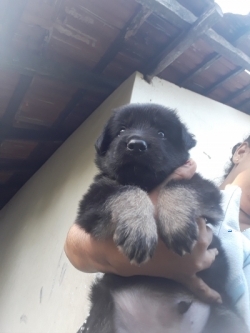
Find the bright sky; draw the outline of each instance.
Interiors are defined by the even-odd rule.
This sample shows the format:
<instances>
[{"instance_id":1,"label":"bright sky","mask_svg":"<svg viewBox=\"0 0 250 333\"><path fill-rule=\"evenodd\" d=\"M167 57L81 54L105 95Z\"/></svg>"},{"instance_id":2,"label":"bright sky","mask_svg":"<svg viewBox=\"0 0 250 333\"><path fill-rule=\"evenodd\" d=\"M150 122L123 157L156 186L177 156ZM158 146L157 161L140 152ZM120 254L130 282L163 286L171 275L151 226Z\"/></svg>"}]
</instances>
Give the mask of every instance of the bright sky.
<instances>
[{"instance_id":1,"label":"bright sky","mask_svg":"<svg viewBox=\"0 0 250 333\"><path fill-rule=\"evenodd\" d=\"M239 14L246 15L249 13L250 13L250 0L215 0L215 1L221 8L224 13L226 13L230 12L235 14Z\"/></svg>"}]
</instances>

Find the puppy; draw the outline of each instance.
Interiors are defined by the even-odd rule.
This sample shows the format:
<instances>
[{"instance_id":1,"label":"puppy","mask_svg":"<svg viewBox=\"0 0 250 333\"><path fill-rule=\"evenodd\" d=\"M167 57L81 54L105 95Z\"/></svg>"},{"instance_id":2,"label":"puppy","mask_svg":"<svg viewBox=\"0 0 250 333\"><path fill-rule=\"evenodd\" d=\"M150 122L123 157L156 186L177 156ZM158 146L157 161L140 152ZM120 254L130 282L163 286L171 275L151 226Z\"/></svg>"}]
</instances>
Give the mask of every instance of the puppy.
<instances>
[{"instance_id":1,"label":"puppy","mask_svg":"<svg viewBox=\"0 0 250 333\"><path fill-rule=\"evenodd\" d=\"M189 159L189 150L195 146L195 140L173 110L154 104L131 104L117 109L110 118L96 143L96 163L100 171L80 203L76 222L87 232L97 239L104 239L112 237L116 245L129 259L132 263L142 264L152 257L160 237L168 248L180 255L190 253L198 234L197 218L203 216L210 224L215 225L221 220L223 213L220 205L221 199L219 190L209 181L196 174L189 180L172 181L163 187L160 193L156 210L146 194L161 183L177 168L184 164ZM192 305L194 297L180 285L166 279L142 277L124 278L107 274L93 286L91 297L92 305L87 326L89 333L112 333L167 332L168 322L164 324L156 318L164 315L168 297L174 294L182 294L185 300L176 305L179 314L184 315ZM244 333L248 331L243 321L234 309L224 287L228 272L227 260L218 238L214 236L211 247L216 247L220 252L210 268L199 274L206 283L221 294L224 304L211 306L210 316L202 333L240 332ZM138 311L141 306L137 300L143 299L143 306L148 312L145 317L139 315L131 316L133 312ZM152 303L158 312L152 311ZM146 317L152 319L150 325Z\"/></svg>"}]
</instances>

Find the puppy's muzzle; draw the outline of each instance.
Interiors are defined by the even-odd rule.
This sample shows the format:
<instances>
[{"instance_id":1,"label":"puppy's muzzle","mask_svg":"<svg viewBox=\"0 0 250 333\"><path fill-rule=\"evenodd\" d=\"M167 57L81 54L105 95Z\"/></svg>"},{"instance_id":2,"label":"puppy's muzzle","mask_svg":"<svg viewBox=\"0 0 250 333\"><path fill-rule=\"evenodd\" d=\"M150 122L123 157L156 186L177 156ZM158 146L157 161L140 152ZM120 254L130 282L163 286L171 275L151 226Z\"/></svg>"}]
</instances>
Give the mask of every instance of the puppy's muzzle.
<instances>
[{"instance_id":1,"label":"puppy's muzzle","mask_svg":"<svg viewBox=\"0 0 250 333\"><path fill-rule=\"evenodd\" d=\"M138 139L131 139L127 144L127 149L132 152L138 153L139 151L139 153L144 152L148 149L148 145L147 144L144 140Z\"/></svg>"}]
</instances>

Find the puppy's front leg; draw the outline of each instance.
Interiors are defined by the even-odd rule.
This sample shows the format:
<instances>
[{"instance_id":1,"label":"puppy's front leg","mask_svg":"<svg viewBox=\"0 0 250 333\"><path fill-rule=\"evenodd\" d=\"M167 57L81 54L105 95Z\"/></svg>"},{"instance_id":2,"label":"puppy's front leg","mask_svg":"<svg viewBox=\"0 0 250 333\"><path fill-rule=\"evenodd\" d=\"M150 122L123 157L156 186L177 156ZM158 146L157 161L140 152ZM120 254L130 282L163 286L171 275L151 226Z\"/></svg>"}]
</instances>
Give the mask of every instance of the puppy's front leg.
<instances>
[{"instance_id":1,"label":"puppy's front leg","mask_svg":"<svg viewBox=\"0 0 250 333\"><path fill-rule=\"evenodd\" d=\"M181 255L185 254L186 252L190 253L194 242L197 238L198 232L196 220L197 208L197 200L195 191L192 188L184 187L178 184L171 186L167 186L162 189L159 196L157 208L157 222L160 236L168 248Z\"/></svg>"},{"instance_id":2,"label":"puppy's front leg","mask_svg":"<svg viewBox=\"0 0 250 333\"><path fill-rule=\"evenodd\" d=\"M89 190L80 203L76 222L87 232L97 239L106 239L112 236L116 244L129 259L139 264L144 262L151 258L156 247L158 238L156 223L154 217L154 207L149 198L147 193L137 187L131 186L121 186L116 181L103 177L97 177L95 181L91 186Z\"/></svg>"},{"instance_id":3,"label":"puppy's front leg","mask_svg":"<svg viewBox=\"0 0 250 333\"><path fill-rule=\"evenodd\" d=\"M159 197L157 210L158 214L158 226L160 235L167 246L176 252L181 255L191 251L194 241L197 240L198 229L197 222L197 218L202 217L206 218L208 222L215 226L223 217L223 212L221 206L221 195L219 189L211 182L203 178L198 174L195 174L191 179L174 181L172 181L165 186L162 190Z\"/></svg>"},{"instance_id":4,"label":"puppy's front leg","mask_svg":"<svg viewBox=\"0 0 250 333\"><path fill-rule=\"evenodd\" d=\"M154 216L154 207L146 192L136 187L130 186L124 186L120 192L113 196L108 200L107 205L111 212L112 222L116 224L114 235L114 241L121 250L130 260L132 262L139 264L145 262L152 257L157 244L158 238L157 229Z\"/></svg>"}]
</instances>

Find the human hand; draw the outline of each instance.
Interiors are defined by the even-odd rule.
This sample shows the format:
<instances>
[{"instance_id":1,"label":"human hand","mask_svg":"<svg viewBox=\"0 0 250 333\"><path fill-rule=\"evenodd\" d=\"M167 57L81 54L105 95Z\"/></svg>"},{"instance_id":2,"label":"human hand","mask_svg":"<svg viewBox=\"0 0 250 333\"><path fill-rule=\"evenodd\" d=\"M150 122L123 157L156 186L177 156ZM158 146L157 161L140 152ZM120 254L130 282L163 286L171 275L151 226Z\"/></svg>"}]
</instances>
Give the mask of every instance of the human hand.
<instances>
[{"instance_id":1,"label":"human hand","mask_svg":"<svg viewBox=\"0 0 250 333\"><path fill-rule=\"evenodd\" d=\"M196 275L199 271L209 268L215 259L218 253L217 249L208 249L213 237L212 230L207 227L205 222L202 218L197 221L199 232L199 236L190 254L185 254L184 256L180 256L177 254L166 248L165 244L160 239L156 250L151 260L140 266L131 265L128 259L115 249L112 243L109 243L106 259L110 266L107 271L104 270L107 268L103 267L103 272L112 272L119 275L125 276L142 275L168 278L176 281L184 285L200 299L209 303L217 302L221 303L221 298L219 294L208 286L203 280Z\"/></svg>"},{"instance_id":2,"label":"human hand","mask_svg":"<svg viewBox=\"0 0 250 333\"><path fill-rule=\"evenodd\" d=\"M202 218L197 219L198 229L198 238L194 245L192 250L190 254L186 254L183 256L177 256L173 264L173 268L171 270L173 274L172 279L179 282L185 286L191 291L200 299L206 302L213 303L213 302L222 303L221 295L214 290L209 287L197 274L197 273L210 267L216 258L218 251L217 249L208 249L208 248L212 241L213 237L213 233L211 229L206 225L206 221Z\"/></svg>"},{"instance_id":3,"label":"human hand","mask_svg":"<svg viewBox=\"0 0 250 333\"><path fill-rule=\"evenodd\" d=\"M154 205L156 205L159 193L162 187L170 181L172 180L187 179L191 179L195 173L197 168L196 162L192 159L189 159L184 165L178 168L161 184L149 193L149 197Z\"/></svg>"},{"instance_id":4,"label":"human hand","mask_svg":"<svg viewBox=\"0 0 250 333\"><path fill-rule=\"evenodd\" d=\"M160 239L156 250L152 259L142 266L131 265L127 257L120 252L114 243L112 239L100 241L93 238L82 229L78 225L74 224L69 231L65 244L65 252L72 264L79 270L90 273L99 272L108 273L112 273L124 276L143 275L169 278L179 282L184 285L203 301L211 303L214 302L221 302L220 294L208 287L203 280L195 274L211 266L218 252L216 249L208 249L212 239L212 232L207 226L203 219L198 219L199 236L193 247L191 253L180 256L168 249ZM196 165L193 160L189 160L185 165L177 169L165 182L174 179L191 179L196 170ZM149 195L152 202L156 204L158 195L162 185L162 183L158 188L152 191Z\"/></svg>"},{"instance_id":5,"label":"human hand","mask_svg":"<svg viewBox=\"0 0 250 333\"><path fill-rule=\"evenodd\" d=\"M78 225L74 224L69 231L65 245L65 252L72 264L78 269L84 272L91 273L99 272L108 273L112 273L123 276L143 275L168 278L176 281L184 285L200 299L209 303L217 302L221 301L220 295L215 291L208 287L203 280L198 277L196 273L209 267L213 262L218 252L216 249L208 249L212 239L212 231L206 225L204 220L200 219L197 223L199 228L199 237L190 254L185 254L184 256L180 256L168 249L162 241L159 241L158 245L152 259L140 266L132 265L127 257L119 251L112 239L104 240L100 241L93 238L82 229Z\"/></svg>"}]
</instances>

